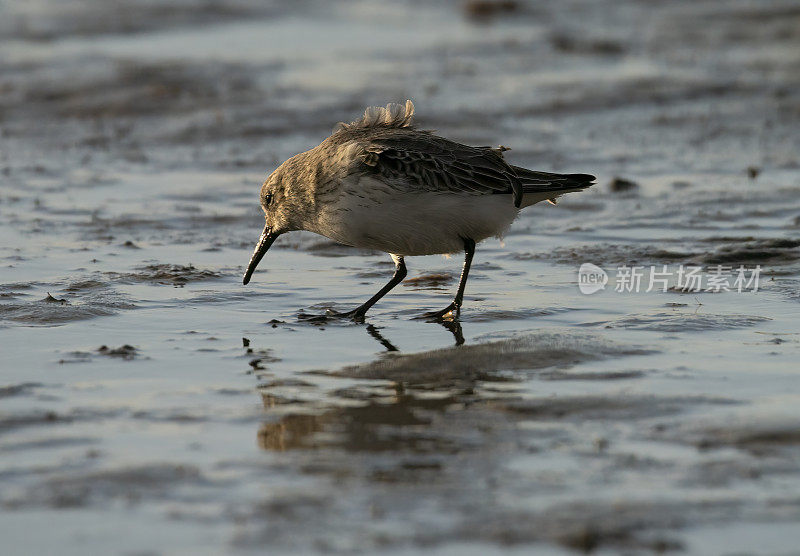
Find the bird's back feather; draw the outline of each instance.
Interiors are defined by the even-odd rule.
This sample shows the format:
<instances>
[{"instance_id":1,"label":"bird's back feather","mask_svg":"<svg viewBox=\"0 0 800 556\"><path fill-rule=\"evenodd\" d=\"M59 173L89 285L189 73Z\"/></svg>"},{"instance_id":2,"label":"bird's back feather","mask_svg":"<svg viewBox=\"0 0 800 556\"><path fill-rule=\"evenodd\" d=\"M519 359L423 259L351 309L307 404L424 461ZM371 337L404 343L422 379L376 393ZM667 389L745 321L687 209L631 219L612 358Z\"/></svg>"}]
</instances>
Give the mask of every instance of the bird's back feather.
<instances>
[{"instance_id":1,"label":"bird's back feather","mask_svg":"<svg viewBox=\"0 0 800 556\"><path fill-rule=\"evenodd\" d=\"M381 178L413 191L445 192L475 195L498 194L510 194L516 207L520 208L526 195L525 206L529 205L532 198L550 192L553 198L564 193L580 190L593 185L594 176L583 174L559 174L535 171L507 164L502 154L505 148L475 147L451 141L415 127L413 121L414 107L409 99L405 105L390 104L385 107L369 107L362 118L348 124L340 123L329 140L334 144L345 145L356 160L354 171L361 175Z\"/></svg>"}]
</instances>

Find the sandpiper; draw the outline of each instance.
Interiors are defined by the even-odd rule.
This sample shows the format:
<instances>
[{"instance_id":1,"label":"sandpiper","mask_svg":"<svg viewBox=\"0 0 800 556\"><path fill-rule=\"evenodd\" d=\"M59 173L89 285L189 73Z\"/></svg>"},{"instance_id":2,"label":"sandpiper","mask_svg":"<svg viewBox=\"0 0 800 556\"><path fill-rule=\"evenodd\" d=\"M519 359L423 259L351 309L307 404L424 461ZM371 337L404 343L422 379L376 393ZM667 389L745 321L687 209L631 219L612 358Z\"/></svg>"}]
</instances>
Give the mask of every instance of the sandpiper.
<instances>
[{"instance_id":1,"label":"sandpiper","mask_svg":"<svg viewBox=\"0 0 800 556\"><path fill-rule=\"evenodd\" d=\"M594 176L585 174L559 174L535 171L507 164L502 154L507 148L473 147L448 140L416 127L413 122L414 106L409 99L404 106L397 104L367 108L362 118L349 124L339 123L330 137L314 148L288 159L269 176L261 188L260 199L266 222L243 278L245 285L269 248L280 235L290 231L307 230L347 245L388 252L396 265L392 279L372 297L356 309L335 315L361 320L373 305L406 277L405 256L465 252L463 268L455 298L446 308L423 316L439 319L458 317L476 243L492 236L502 236L522 208L547 200L554 204L558 196L593 186Z\"/></svg>"}]
</instances>

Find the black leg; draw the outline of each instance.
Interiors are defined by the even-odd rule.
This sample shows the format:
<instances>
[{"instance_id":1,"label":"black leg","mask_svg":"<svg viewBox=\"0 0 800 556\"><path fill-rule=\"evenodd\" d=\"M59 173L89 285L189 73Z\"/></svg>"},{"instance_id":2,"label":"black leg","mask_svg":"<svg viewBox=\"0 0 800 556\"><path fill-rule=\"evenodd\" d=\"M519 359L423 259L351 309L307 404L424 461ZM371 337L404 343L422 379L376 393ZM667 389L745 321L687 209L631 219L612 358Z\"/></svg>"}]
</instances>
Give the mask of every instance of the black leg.
<instances>
[{"instance_id":1,"label":"black leg","mask_svg":"<svg viewBox=\"0 0 800 556\"><path fill-rule=\"evenodd\" d=\"M454 304L458 311L456 312L460 312L460 308L462 304L466 284L475 250L475 242L471 239L464 239L465 257L459 284L457 292L454 300Z\"/></svg>"},{"instance_id":2,"label":"black leg","mask_svg":"<svg viewBox=\"0 0 800 556\"><path fill-rule=\"evenodd\" d=\"M338 313L333 316L352 318L359 321L363 320L366 313L372 306L390 291L406 277L407 270L402 256L391 255L395 263L395 271L389 282L379 291L366 302L354 310L344 313Z\"/></svg>"},{"instance_id":3,"label":"black leg","mask_svg":"<svg viewBox=\"0 0 800 556\"><path fill-rule=\"evenodd\" d=\"M458 288L454 299L452 303L442 310L424 314L422 318L434 319L439 320L449 313L453 313L455 317L459 316L466 284L468 277L471 264L475 250L475 243L473 239L464 238L464 243L465 257Z\"/></svg>"}]
</instances>

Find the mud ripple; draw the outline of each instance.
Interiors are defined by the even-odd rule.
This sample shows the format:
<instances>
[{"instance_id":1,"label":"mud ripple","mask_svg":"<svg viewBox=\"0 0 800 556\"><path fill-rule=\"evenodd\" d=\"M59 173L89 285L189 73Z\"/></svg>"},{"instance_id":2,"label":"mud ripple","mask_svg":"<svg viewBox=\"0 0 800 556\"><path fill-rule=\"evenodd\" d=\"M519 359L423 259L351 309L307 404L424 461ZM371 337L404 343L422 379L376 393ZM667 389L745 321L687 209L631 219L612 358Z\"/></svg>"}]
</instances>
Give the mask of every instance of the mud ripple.
<instances>
[{"instance_id":1,"label":"mud ripple","mask_svg":"<svg viewBox=\"0 0 800 556\"><path fill-rule=\"evenodd\" d=\"M514 260L551 260L563 264L571 264L578 265L587 261L599 261L603 264L633 264L651 262L659 262L664 263L686 261L696 258L699 253L688 251L674 251L654 246L645 245L599 244L593 244L565 247L559 247L545 252L537 253L526 252L507 255L505 257Z\"/></svg>"},{"instance_id":2,"label":"mud ripple","mask_svg":"<svg viewBox=\"0 0 800 556\"><path fill-rule=\"evenodd\" d=\"M702 449L719 449L729 447L735 447L759 455L763 455L776 452L785 449L790 449L795 453L800 447L800 422L795 417L782 422L759 419L750 419L746 420L734 419L727 422L714 422L690 426L680 427L663 431L656 431L656 436L690 444Z\"/></svg>"},{"instance_id":3,"label":"mud ripple","mask_svg":"<svg viewBox=\"0 0 800 556\"><path fill-rule=\"evenodd\" d=\"M577 310L572 308L552 307L547 307L543 308L527 308L511 310L492 310L482 311L476 314L468 316L469 322L492 322L506 320L526 320L533 319L544 316L548 316L565 312Z\"/></svg>"},{"instance_id":4,"label":"mud ripple","mask_svg":"<svg viewBox=\"0 0 800 556\"><path fill-rule=\"evenodd\" d=\"M424 289L439 290L452 283L455 279L454 275L447 273L429 273L404 280L402 284L406 287L424 290Z\"/></svg>"},{"instance_id":5,"label":"mud ripple","mask_svg":"<svg viewBox=\"0 0 800 556\"><path fill-rule=\"evenodd\" d=\"M17 301L0 303L0 319L31 325L58 325L70 322L112 315L121 310L132 309L136 307L123 296L106 288L99 291L59 299L49 294L44 298L36 300Z\"/></svg>"},{"instance_id":6,"label":"mud ripple","mask_svg":"<svg viewBox=\"0 0 800 556\"><path fill-rule=\"evenodd\" d=\"M688 397L664 397L652 395L639 396L630 395L610 396L573 396L491 402L491 406L523 416L527 419L545 420L566 419L585 420L589 419L620 420L642 419L675 414L687 407L695 407L699 404L725 404L736 403L730 400L700 396Z\"/></svg>"},{"instance_id":7,"label":"mud ripple","mask_svg":"<svg viewBox=\"0 0 800 556\"><path fill-rule=\"evenodd\" d=\"M33 390L43 386L43 383L31 382L16 384L5 386L0 386L0 398L27 395Z\"/></svg>"},{"instance_id":8,"label":"mud ripple","mask_svg":"<svg viewBox=\"0 0 800 556\"><path fill-rule=\"evenodd\" d=\"M773 319L766 317L751 315L690 313L658 312L660 313L631 315L606 323L608 327L665 332L684 332L717 330L750 327Z\"/></svg>"},{"instance_id":9,"label":"mud ripple","mask_svg":"<svg viewBox=\"0 0 800 556\"><path fill-rule=\"evenodd\" d=\"M694 502L688 500L656 502L642 502L630 500L602 500L559 504L549 508L544 513L509 512L479 520L467 520L455 534L456 538L470 538L476 540L489 540L507 545L547 541L578 552L587 553L605 549L617 553L662 553L684 549L682 542L663 532L694 524L712 522L724 519L740 505L737 500L723 500Z\"/></svg>"},{"instance_id":10,"label":"mud ripple","mask_svg":"<svg viewBox=\"0 0 800 556\"><path fill-rule=\"evenodd\" d=\"M120 415L123 411L114 409L103 410L83 409L78 408L65 412L48 411L39 409L11 414L0 414L0 434L10 430L25 427L80 422L96 422L106 418L114 417Z\"/></svg>"},{"instance_id":11,"label":"mud ripple","mask_svg":"<svg viewBox=\"0 0 800 556\"><path fill-rule=\"evenodd\" d=\"M130 504L142 499L168 499L174 497L175 490L186 485L199 486L211 484L196 467L185 464L178 465L168 464L151 464L143 466L90 472L51 478L30 487L21 496L3 500L3 505L13 509L40 507L61 508L94 507L115 501L120 501Z\"/></svg>"}]
</instances>

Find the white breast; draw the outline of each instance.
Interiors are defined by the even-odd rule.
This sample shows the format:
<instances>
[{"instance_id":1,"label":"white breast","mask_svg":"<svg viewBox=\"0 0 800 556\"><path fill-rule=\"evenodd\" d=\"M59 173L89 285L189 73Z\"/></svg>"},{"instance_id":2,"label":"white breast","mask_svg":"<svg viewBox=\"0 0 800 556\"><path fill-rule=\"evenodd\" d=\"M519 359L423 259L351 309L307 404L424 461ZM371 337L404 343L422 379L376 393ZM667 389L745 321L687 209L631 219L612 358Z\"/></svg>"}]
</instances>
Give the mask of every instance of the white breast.
<instances>
[{"instance_id":1,"label":"white breast","mask_svg":"<svg viewBox=\"0 0 800 556\"><path fill-rule=\"evenodd\" d=\"M464 246L462 238L470 238L477 242L492 236L502 236L518 214L510 195L473 195L444 192L407 191L393 187L373 178L362 178L342 186L337 197L326 206L321 206L314 231L339 242L357 247L375 249L404 256L461 252Z\"/></svg>"}]
</instances>

